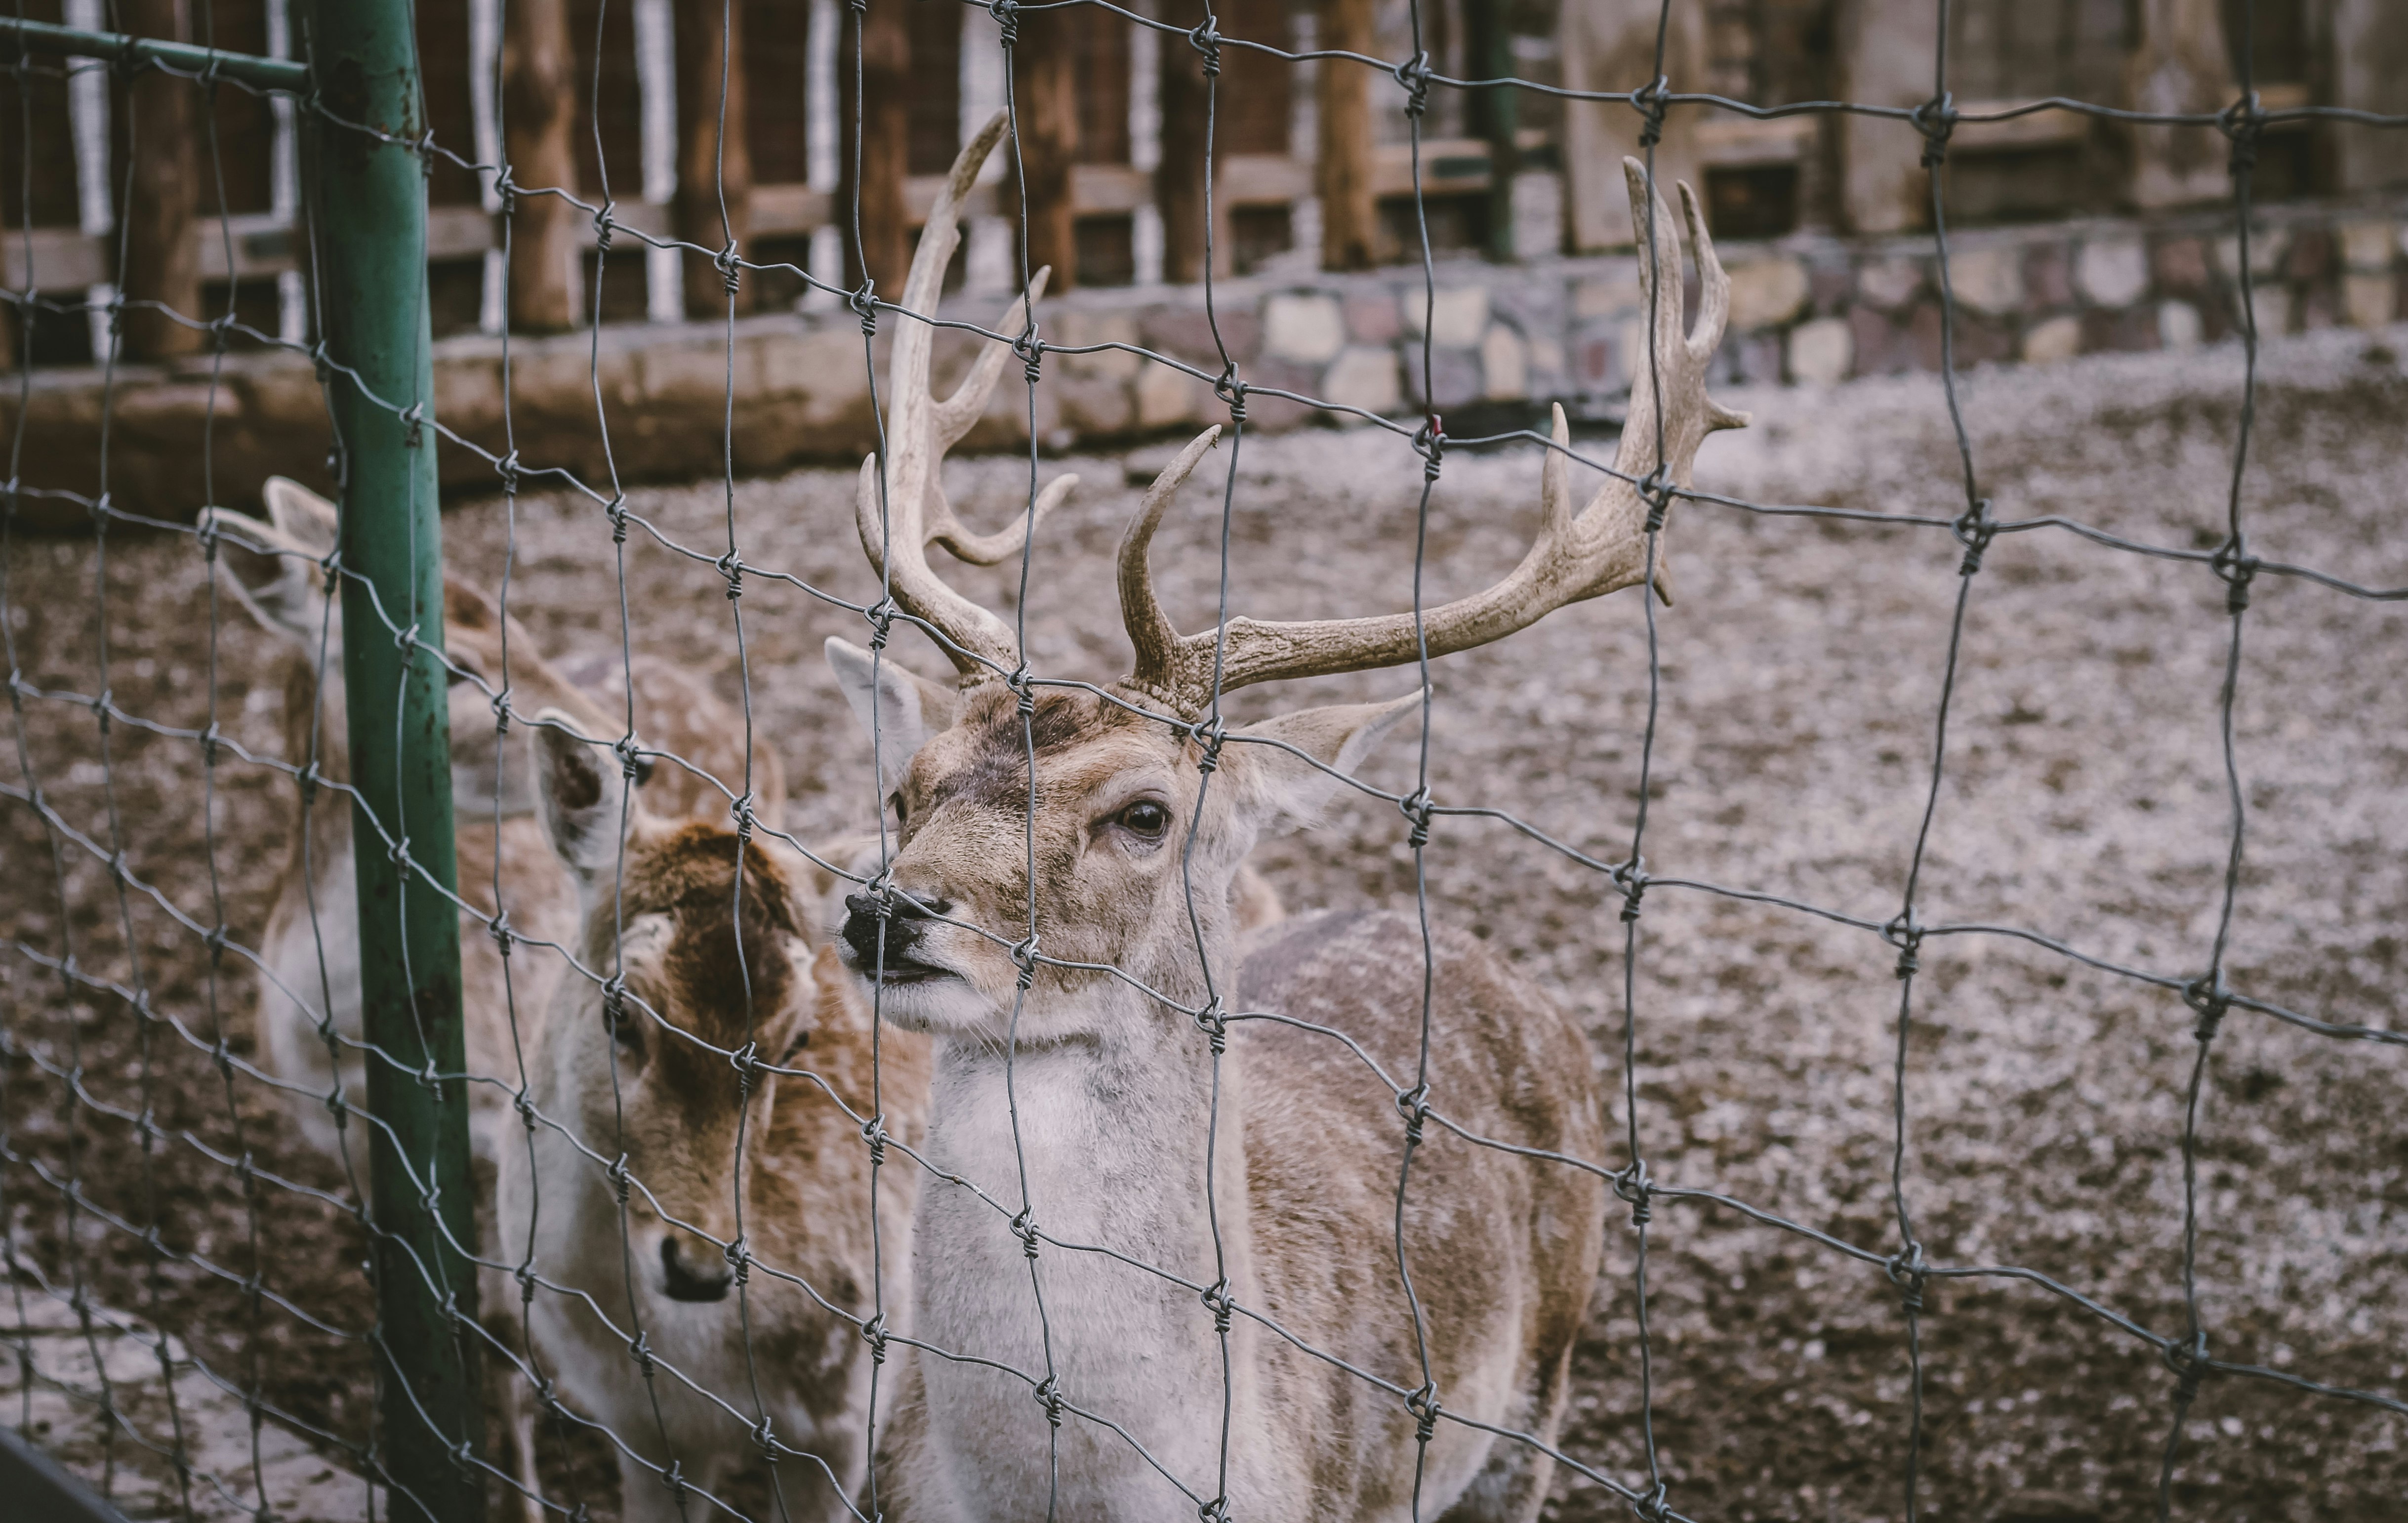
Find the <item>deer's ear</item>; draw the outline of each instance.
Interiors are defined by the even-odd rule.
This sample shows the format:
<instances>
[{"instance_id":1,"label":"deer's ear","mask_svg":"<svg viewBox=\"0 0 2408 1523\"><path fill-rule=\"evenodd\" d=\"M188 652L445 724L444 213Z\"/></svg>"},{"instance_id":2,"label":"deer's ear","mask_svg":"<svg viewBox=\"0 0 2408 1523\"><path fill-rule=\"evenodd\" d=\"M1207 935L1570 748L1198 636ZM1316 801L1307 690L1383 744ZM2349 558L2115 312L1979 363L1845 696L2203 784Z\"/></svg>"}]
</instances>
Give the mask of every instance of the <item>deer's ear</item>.
<instances>
[{"instance_id":1,"label":"deer's ear","mask_svg":"<svg viewBox=\"0 0 2408 1523\"><path fill-rule=\"evenodd\" d=\"M833 637L826 642L825 653L830 668L866 732L876 737L882 797L891 795L900 783L910 757L928 739L953 726L959 705L956 690L922 679L890 657L876 659L870 652Z\"/></svg>"},{"instance_id":2,"label":"deer's ear","mask_svg":"<svg viewBox=\"0 0 2408 1523\"><path fill-rule=\"evenodd\" d=\"M556 855L581 877L590 878L615 869L624 829L633 823L635 807L622 766L607 746L579 739L573 732L575 719L564 711L547 707L531 725L538 814Z\"/></svg>"},{"instance_id":3,"label":"deer's ear","mask_svg":"<svg viewBox=\"0 0 2408 1523\"><path fill-rule=\"evenodd\" d=\"M1416 692L1385 703L1326 707L1295 711L1238 731L1238 735L1277 743L1246 746L1262 826L1267 832L1297 828L1312 823L1328 798L1391 729L1421 711L1422 694Z\"/></svg>"},{"instance_id":4,"label":"deer's ear","mask_svg":"<svg viewBox=\"0 0 2408 1523\"><path fill-rule=\"evenodd\" d=\"M204 510L200 527L218 538L217 566L227 586L252 618L271 633L314 653L321 639L339 639L339 627L327 623L328 602L319 561L334 547L336 536L331 519L321 522L308 510L275 509L282 487L305 495L332 513L331 507L294 483L276 477L267 485L271 517L266 521L218 508Z\"/></svg>"},{"instance_id":5,"label":"deer's ear","mask_svg":"<svg viewBox=\"0 0 2408 1523\"><path fill-rule=\"evenodd\" d=\"M261 491L270 522L288 538L322 554L335 547L338 530L338 510L331 501L294 481L280 476L267 479Z\"/></svg>"}]
</instances>

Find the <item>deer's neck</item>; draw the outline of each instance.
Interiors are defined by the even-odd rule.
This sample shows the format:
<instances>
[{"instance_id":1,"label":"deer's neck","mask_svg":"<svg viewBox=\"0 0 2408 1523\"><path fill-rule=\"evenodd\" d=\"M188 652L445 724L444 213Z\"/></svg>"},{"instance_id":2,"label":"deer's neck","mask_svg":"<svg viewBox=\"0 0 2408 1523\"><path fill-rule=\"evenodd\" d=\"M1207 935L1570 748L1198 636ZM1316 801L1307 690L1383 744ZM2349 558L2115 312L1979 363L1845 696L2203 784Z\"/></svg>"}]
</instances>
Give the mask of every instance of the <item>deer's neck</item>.
<instances>
[{"instance_id":1,"label":"deer's neck","mask_svg":"<svg viewBox=\"0 0 2408 1523\"><path fill-rule=\"evenodd\" d=\"M1223 1058L1216 1103L1213 1056L1203 1030L1116 979L1082 992L1111 1006L1091 1027L1113 1036L1018 1047L1010 1058L979 1040L948 1039L937 1051L928 1144L932 1163L974 1181L1002 1211L960 1188L932 1182L920 1194L914 1256L919 1337L939 1347L1004 1361L1039 1379L1051 1364L1065 1398L1088 1410L1114 1412L1175 1474L1211 1473L1218 1426L1187 1420L1196 1412L1219 1410L1224 1374L1211 1314L1194 1291L1070 1243L1104 1248L1200 1286L1226 1277L1240 1301L1253 1289L1240 1065ZM1006 1497L996 1516L1043 1510L1048 1486L1042 1468L1025 1470L1030 1449L1018 1401L1005 1405L975 1380L931 1369L928 1374L931 1452L964 1496ZM1067 1515L1129 1516L1160 1485L1123 1445L1107 1445L1063 1468ZM1034 1275L1009 1215L1024 1206L1045 1241L1038 1243ZM1183 982L1146 982L1186 1003L1201 1003L1191 954ZM1215 957L1226 987L1234 984L1234 956ZM1207 1192L1207 1134L1213 1138Z\"/></svg>"}]
</instances>

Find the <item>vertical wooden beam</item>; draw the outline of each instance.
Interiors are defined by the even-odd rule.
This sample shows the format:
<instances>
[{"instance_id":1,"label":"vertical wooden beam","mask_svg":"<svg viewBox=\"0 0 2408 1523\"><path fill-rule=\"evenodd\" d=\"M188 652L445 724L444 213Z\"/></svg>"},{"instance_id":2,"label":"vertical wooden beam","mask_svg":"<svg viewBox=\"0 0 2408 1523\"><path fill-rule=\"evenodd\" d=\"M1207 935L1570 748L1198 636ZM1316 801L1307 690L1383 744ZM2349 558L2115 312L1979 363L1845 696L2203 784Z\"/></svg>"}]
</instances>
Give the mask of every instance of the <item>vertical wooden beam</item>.
<instances>
[{"instance_id":1,"label":"vertical wooden beam","mask_svg":"<svg viewBox=\"0 0 2408 1523\"><path fill-rule=\"evenodd\" d=\"M1837 88L1841 98L1872 105L1915 107L1932 97L1937 34L1937 8L1928 4L1895 4L1885 0L1841 0ZM1848 230L1862 234L1891 233L1929 226L1929 179L1921 163L1926 140L1913 125L1903 122L1848 114L1840 117L1839 133L1842 213Z\"/></svg>"},{"instance_id":2,"label":"vertical wooden beam","mask_svg":"<svg viewBox=\"0 0 2408 1523\"><path fill-rule=\"evenodd\" d=\"M750 234L752 179L743 36L744 7L734 0L681 0L675 5L680 157L676 208L680 237L703 249L721 250L732 237L740 251ZM690 251L684 253L683 290L687 314L698 318L724 316L728 307L724 278L710 256ZM739 282L736 295L738 312L752 309L756 282Z\"/></svg>"},{"instance_id":3,"label":"vertical wooden beam","mask_svg":"<svg viewBox=\"0 0 2408 1523\"><path fill-rule=\"evenodd\" d=\"M136 76L126 93L134 147L120 283L122 296L128 302L156 302L191 319L203 319L195 216L199 184L194 146L199 121L194 82L149 68ZM121 333L124 355L136 360L162 360L201 352L208 336L151 308L128 305L122 313ZM117 18L123 30L135 36L189 41L189 21L183 0L122 0Z\"/></svg>"},{"instance_id":4,"label":"vertical wooden beam","mask_svg":"<svg viewBox=\"0 0 2408 1523\"><path fill-rule=\"evenodd\" d=\"M1020 180L1025 183L1028 268L1052 266L1051 291L1058 293L1074 288L1077 265L1071 173L1080 140L1077 98L1080 30L1090 19L1084 10L1023 13L1018 42L1010 51L1020 160Z\"/></svg>"},{"instance_id":5,"label":"vertical wooden beam","mask_svg":"<svg viewBox=\"0 0 2408 1523\"><path fill-rule=\"evenodd\" d=\"M2128 108L2143 112L2171 114L2217 111L2233 102L2236 90L2218 0L2141 0L2137 15L2139 37L2125 71ZM2151 208L2220 200L2230 193L2227 141L2215 128L2135 125L2128 128L2131 155L2128 198L2137 208Z\"/></svg>"},{"instance_id":6,"label":"vertical wooden beam","mask_svg":"<svg viewBox=\"0 0 2408 1523\"><path fill-rule=\"evenodd\" d=\"M1471 92L1467 98L1471 133L1488 144L1490 179L1486 212L1486 251L1491 260L1511 261L1516 257L1512 183L1519 165L1515 136L1518 123L1518 91L1508 87ZM1464 0L1468 65L1473 78L1497 79L1512 77L1515 72L1507 0Z\"/></svg>"},{"instance_id":7,"label":"vertical wooden beam","mask_svg":"<svg viewBox=\"0 0 2408 1523\"><path fill-rule=\"evenodd\" d=\"M1156 173L1156 187L1164 230L1164 273L1167 280L1190 283L1203 278L1206 245L1206 121L1209 94L1201 53L1182 37L1165 36L1160 51L1161 161ZM1200 24L1206 15L1201 0L1166 0L1163 18L1182 26Z\"/></svg>"},{"instance_id":8,"label":"vertical wooden beam","mask_svg":"<svg viewBox=\"0 0 2408 1523\"><path fill-rule=\"evenodd\" d=\"M1373 264L1377 224L1371 176L1373 143L1369 100L1372 77L1370 68L1342 60L1323 60L1318 66L1318 143L1317 187L1323 223L1322 266L1332 270L1363 269ZM1373 0L1320 0L1319 48L1377 56L1373 25Z\"/></svg>"},{"instance_id":9,"label":"vertical wooden beam","mask_svg":"<svg viewBox=\"0 0 2408 1523\"><path fill-rule=\"evenodd\" d=\"M904 0L869 0L866 13L845 10L849 21L837 45L837 71L839 81L839 193L834 214L845 235L847 279L857 281L867 271L882 300L899 300L911 250L905 188L910 164L910 36ZM858 190L859 240L856 247L849 224ZM855 78L855 41L859 49L859 81Z\"/></svg>"},{"instance_id":10,"label":"vertical wooden beam","mask_svg":"<svg viewBox=\"0 0 2408 1523\"><path fill-rule=\"evenodd\" d=\"M525 331L562 331L583 322L581 213L559 196L526 194L529 190L554 187L574 190L578 180L573 140L578 84L566 0L512 0L508 7L503 50L504 145L519 194L510 211L509 323Z\"/></svg>"},{"instance_id":11,"label":"vertical wooden beam","mask_svg":"<svg viewBox=\"0 0 2408 1523\"><path fill-rule=\"evenodd\" d=\"M1707 82L1704 6L1694 4L1661 7L1656 0L1587 0L1563 7L1559 24L1564 84L1577 91L1633 92L1646 88L1656 77L1658 22L1665 29L1663 68L1672 93L1701 90ZM1646 157L1641 141L1645 118L1627 102L1566 101L1565 178L1570 245L1576 252L1637 243L1620 160L1623 156ZM1695 139L1702 113L1696 108L1676 108L1666 114L1654 162L1658 184L1673 205L1672 182L1684 180L1705 192ZM1930 13L1928 0L1906 0L1903 9ZM1930 44L1924 33L1924 78L1929 77ZM1890 12L1902 8L1889 0L1865 0ZM1911 128L1899 128L1906 137L1920 146Z\"/></svg>"},{"instance_id":12,"label":"vertical wooden beam","mask_svg":"<svg viewBox=\"0 0 2408 1523\"><path fill-rule=\"evenodd\" d=\"M2408 113L2408 10L2391 0L2334 0L2330 17L2332 104L2385 114ZM2401 131L2345 122L2327 123L2326 151L2333 191L2355 192L2408 183L2408 145Z\"/></svg>"}]
</instances>

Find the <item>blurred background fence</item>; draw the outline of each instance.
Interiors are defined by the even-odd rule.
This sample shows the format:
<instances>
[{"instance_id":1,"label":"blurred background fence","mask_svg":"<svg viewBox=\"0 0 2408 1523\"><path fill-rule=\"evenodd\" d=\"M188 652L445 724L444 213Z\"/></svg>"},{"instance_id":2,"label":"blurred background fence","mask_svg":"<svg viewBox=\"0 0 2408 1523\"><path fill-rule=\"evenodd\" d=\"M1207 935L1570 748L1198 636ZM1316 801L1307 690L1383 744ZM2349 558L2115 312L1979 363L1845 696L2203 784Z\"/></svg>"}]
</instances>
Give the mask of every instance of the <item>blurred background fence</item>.
<instances>
[{"instance_id":1,"label":"blurred background fence","mask_svg":"<svg viewBox=\"0 0 2408 1523\"><path fill-rule=\"evenodd\" d=\"M833 0L746 0L725 8L734 64L720 99L718 7L657 0L423 0L426 128L452 152L430 163L428 257L438 400L456 429L502 453L495 334L560 335L600 318L602 385L647 417L613 443L627 478L670 481L714 467L723 294L709 257L656 245L626 259L593 302L602 230L717 248L724 225L761 271L739 290L737 463L748 472L859 453L875 431L833 292L867 271L891 293L951 154L1004 99L997 18L980 6L924 0L865 13L859 258L833 209L850 205L845 10ZM1239 0L1212 11L1225 72L1210 200L1226 341L1269 383L1380 411L1424 403L1412 302L1419 206L1443 275L1429 405L1512 413L1553 401L1606 419L1629 383L1639 296L1612 169L1643 127L1628 102L1586 97L1655 72L1658 7L1650 0L1433 0L1419 10L1436 77L1527 80L1526 89L1440 89L1428 98L1418 202L1396 86L1315 50L1406 59L1415 8L1400 0ZM2401 308L2408 166L2379 128L2347 115L2285 116L2302 103L2377 114L2408 111L2408 15L2374 0L1962 0L1954 8L1956 125L1944 171L1958 246L1959 359L2055 361L2078 352L2188 347L2232 332L2239 311L2218 133L2117 119L2116 111L2215 113L2236 98L2242 48L2270 122L2258 143L2258 323L2266 332L2386 323ZM1939 301L1916 140L1881 116L1799 108L1839 100L1902 111L1927 98L1934 14L1921 0L1713 0L1665 14L1663 70L1672 89L1756 108L1672 112L1656 147L1666 173L1698 184L1738 286L1725 379L1817 381L1939 366ZM1018 12L1038 66L1020 80L1027 208L991 163L952 280L968 296L1008 292L1023 224L1032 263L1053 266L1064 342L1125 341L1198 361L1209 347L1196 288L1204 253L1203 53L1180 35L1206 14L1157 0L1158 29L1087 6ZM221 92L212 107L231 238L220 238L188 103L158 100L187 130L119 215L126 83L93 75L24 79L0 121L44 134L44 153L7 153L6 204L49 296L114 290L191 311L232 302L252 328L309 341L293 102ZM100 408L95 319L82 309L35 323L28 479L89 491ZM325 482L323 422L294 367L240 341L215 448L238 468ZM1125 439L1210 418L1211 395L1159 366L1097 364L1042 401L1036 427L1053 443ZM169 325L127 338L121 436L170 455L198 443L200 333ZM552 456L598 469L582 337L522 347L513 420ZM121 6L124 27L275 55L295 46L284 0ZM122 501L173 515L197 508L188 484L132 463L113 487ZM561 188L577 199L520 198L505 280L500 185L466 166L507 157L522 184ZM102 0L46 0L27 16L96 25ZM1027 424L1001 407L974 443L1004 444ZM1270 407L1257 427L1294 426L1311 409Z\"/></svg>"}]
</instances>

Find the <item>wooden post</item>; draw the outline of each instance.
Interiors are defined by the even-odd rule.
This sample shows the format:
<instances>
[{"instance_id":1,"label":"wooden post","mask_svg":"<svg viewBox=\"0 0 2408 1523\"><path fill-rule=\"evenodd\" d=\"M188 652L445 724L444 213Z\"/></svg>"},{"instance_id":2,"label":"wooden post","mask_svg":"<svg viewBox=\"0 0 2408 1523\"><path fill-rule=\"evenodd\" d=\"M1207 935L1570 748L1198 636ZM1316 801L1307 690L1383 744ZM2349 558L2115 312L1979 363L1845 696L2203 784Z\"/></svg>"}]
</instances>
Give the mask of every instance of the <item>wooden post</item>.
<instances>
[{"instance_id":1,"label":"wooden post","mask_svg":"<svg viewBox=\"0 0 2408 1523\"><path fill-rule=\"evenodd\" d=\"M1642 90L1655 79L1657 27L1666 27L1663 68L1672 93L1701 90L1706 82L1705 7L1675 4L1668 12L1655 0L1589 0L1562 7L1560 28L1564 84L1575 90L1622 92ZM1620 159L1626 155L1644 159L1642 113L1626 102L1566 101L1565 177L1570 246L1575 252L1637 243ZM1672 183L1687 180L1701 194L1706 190L1695 142L1700 109L1689 106L1667 111L1655 159L1656 179L1669 205L1677 205ZM1928 0L1906 0L1907 5L1929 13ZM1924 58L1928 78L1930 45L1926 41Z\"/></svg>"},{"instance_id":2,"label":"wooden post","mask_svg":"<svg viewBox=\"0 0 2408 1523\"><path fill-rule=\"evenodd\" d=\"M2139 40L2126 65L2127 108L2144 112L2168 114L2218 111L2231 103L2237 91L2217 0L2143 0L2138 10ZM2132 153L2129 200L2137 207L2147 208L2217 201L2230 194L2227 141L2216 128L2135 124L2128 129Z\"/></svg>"},{"instance_id":3,"label":"wooden post","mask_svg":"<svg viewBox=\"0 0 2408 1523\"><path fill-rule=\"evenodd\" d=\"M1885 0L1842 0L1839 9L1838 93L1841 98L1874 105L1914 107L1928 102L1933 93L1938 13L1932 5ZM1926 144L1921 133L1906 122L1848 114L1839 120L1842 212L1848 230L1861 234L1894 233L1930 225L1929 178L1921 162Z\"/></svg>"},{"instance_id":4,"label":"wooden post","mask_svg":"<svg viewBox=\"0 0 2408 1523\"><path fill-rule=\"evenodd\" d=\"M1078 29L1088 22L1083 11L1022 13L1018 42L1010 51L1022 178L1025 185L1026 259L1030 270L1051 266L1050 292L1059 293L1074 288L1077 264L1071 172L1078 150Z\"/></svg>"},{"instance_id":5,"label":"wooden post","mask_svg":"<svg viewBox=\"0 0 2408 1523\"><path fill-rule=\"evenodd\" d=\"M1209 94L1202 56L1185 38L1165 35L1160 49L1161 160L1155 180L1164 230L1165 280L1190 283L1203 278L1206 248L1206 117ZM1201 0L1167 0L1163 18L1183 26L1200 24L1205 14Z\"/></svg>"},{"instance_id":6,"label":"wooden post","mask_svg":"<svg viewBox=\"0 0 2408 1523\"><path fill-rule=\"evenodd\" d=\"M203 320L195 214L199 182L195 152L197 84L153 68L137 73L126 93L131 117L133 150L122 269L119 273L121 294L125 302L156 302L194 321ZM128 305L122 312L121 330L123 354L136 360L163 360L201 352L208 335L151 308ZM179 0L122 0L118 12L122 26L130 35L189 41L184 5Z\"/></svg>"},{"instance_id":7,"label":"wooden post","mask_svg":"<svg viewBox=\"0 0 2408 1523\"><path fill-rule=\"evenodd\" d=\"M1519 161L1516 142L1518 91L1510 87L1471 92L1467 98L1472 134L1485 140L1489 149L1489 186L1486 215L1486 252L1492 260L1512 261L1517 255L1513 212L1513 185ZM1511 78L1514 73L1507 0L1464 0L1469 66L1474 78Z\"/></svg>"},{"instance_id":8,"label":"wooden post","mask_svg":"<svg viewBox=\"0 0 2408 1523\"><path fill-rule=\"evenodd\" d=\"M2408 10L2385 0L2336 0L2330 15L2332 104L2385 114L2408 113ZM2327 123L2326 141L2332 190L2357 192L2408 182L2408 145L2401 131L2346 122Z\"/></svg>"},{"instance_id":9,"label":"wooden post","mask_svg":"<svg viewBox=\"0 0 2408 1523\"><path fill-rule=\"evenodd\" d=\"M679 0L675 7L680 159L676 204L679 237L706 250L722 250L732 237L740 250L749 237L752 169L746 124L748 106L743 38L744 7L730 0ZM710 256L690 251L684 253L683 297L687 313L695 318L722 317L727 312L727 291L723 275ZM738 312L752 310L757 283L740 281L736 294Z\"/></svg>"},{"instance_id":10,"label":"wooden post","mask_svg":"<svg viewBox=\"0 0 2408 1523\"><path fill-rule=\"evenodd\" d=\"M527 194L528 190L552 187L574 190L578 179L573 141L578 83L566 0L515 0L508 7L503 52L505 148L519 193L510 214L509 320L515 329L557 332L580 324L583 313L581 212L558 196Z\"/></svg>"},{"instance_id":11,"label":"wooden post","mask_svg":"<svg viewBox=\"0 0 2408 1523\"><path fill-rule=\"evenodd\" d=\"M866 13L845 11L859 21L846 27L836 50L840 99L839 138L840 183L835 216L845 236L848 279L858 281L866 269L882 299L899 301L911 251L905 190L910 163L910 36L904 6L911 0L869 0ZM858 168L859 243L856 248L848 226L854 204ZM854 64L856 37L860 62L859 93L866 102L856 112ZM861 125L857 144L853 125L857 114Z\"/></svg>"},{"instance_id":12,"label":"wooden post","mask_svg":"<svg viewBox=\"0 0 2408 1523\"><path fill-rule=\"evenodd\" d=\"M1369 102L1372 70L1348 61L1325 59L1318 65L1318 190L1323 220L1322 265L1332 270L1364 269L1373 264L1377 224L1371 178L1373 141ZM1373 0L1321 0L1318 47L1377 56L1373 24Z\"/></svg>"}]
</instances>

